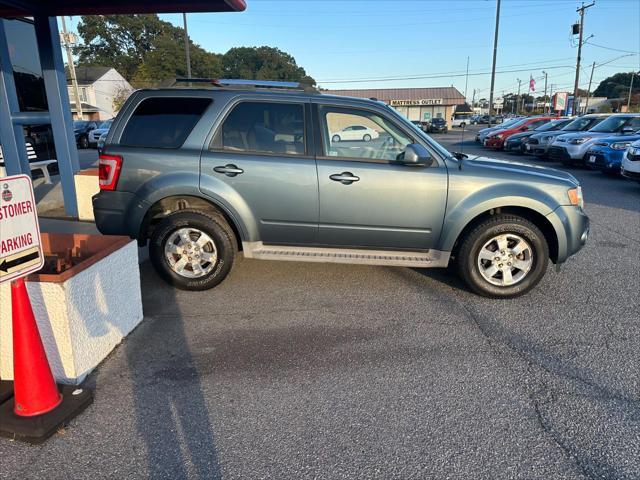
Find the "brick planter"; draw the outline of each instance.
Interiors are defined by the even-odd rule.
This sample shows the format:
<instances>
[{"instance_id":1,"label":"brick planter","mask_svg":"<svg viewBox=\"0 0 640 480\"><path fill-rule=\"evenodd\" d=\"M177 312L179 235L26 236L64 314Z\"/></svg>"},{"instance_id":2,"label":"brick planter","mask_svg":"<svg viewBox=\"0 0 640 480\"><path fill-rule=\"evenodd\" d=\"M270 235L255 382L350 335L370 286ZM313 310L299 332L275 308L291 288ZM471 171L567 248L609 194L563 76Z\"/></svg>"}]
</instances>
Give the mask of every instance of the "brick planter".
<instances>
[{"instance_id":1,"label":"brick planter","mask_svg":"<svg viewBox=\"0 0 640 480\"><path fill-rule=\"evenodd\" d=\"M52 370L58 382L76 384L81 382L143 318L138 263L138 252L136 242L126 237L73 234L51 234L43 233L42 238L45 257L58 254L62 256L71 249L80 249L81 261L59 274L34 274L29 276L26 283L34 312ZM10 286L6 284L0 286L0 377L4 380L11 380L13 376Z\"/></svg>"}]
</instances>

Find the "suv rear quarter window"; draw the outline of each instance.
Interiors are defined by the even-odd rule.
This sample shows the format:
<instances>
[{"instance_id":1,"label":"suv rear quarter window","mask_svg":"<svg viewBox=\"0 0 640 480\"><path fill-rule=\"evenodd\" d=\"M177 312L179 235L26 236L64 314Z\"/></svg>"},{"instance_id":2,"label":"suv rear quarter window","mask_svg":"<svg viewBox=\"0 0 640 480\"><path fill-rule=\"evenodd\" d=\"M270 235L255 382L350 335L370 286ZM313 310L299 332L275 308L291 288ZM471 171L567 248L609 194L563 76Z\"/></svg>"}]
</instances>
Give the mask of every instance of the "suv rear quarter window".
<instances>
[{"instance_id":1,"label":"suv rear quarter window","mask_svg":"<svg viewBox=\"0 0 640 480\"><path fill-rule=\"evenodd\" d=\"M180 148L206 109L213 101L209 98L177 97L156 97L145 99L138 105L126 124L120 139L120 145L136 147L161 148Z\"/></svg>"}]
</instances>

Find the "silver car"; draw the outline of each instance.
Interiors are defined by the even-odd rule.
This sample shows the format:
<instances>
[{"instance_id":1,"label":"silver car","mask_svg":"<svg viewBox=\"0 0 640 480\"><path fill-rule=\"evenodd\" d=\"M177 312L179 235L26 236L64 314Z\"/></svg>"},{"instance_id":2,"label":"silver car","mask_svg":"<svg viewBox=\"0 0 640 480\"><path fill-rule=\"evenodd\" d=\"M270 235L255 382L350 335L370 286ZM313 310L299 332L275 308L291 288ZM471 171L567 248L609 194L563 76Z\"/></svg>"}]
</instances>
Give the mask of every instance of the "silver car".
<instances>
[{"instance_id":1,"label":"silver car","mask_svg":"<svg viewBox=\"0 0 640 480\"><path fill-rule=\"evenodd\" d=\"M640 129L640 114L613 114L586 132L574 133L559 135L552 144L549 150L549 156L552 160L560 162L565 165L584 165L584 159L585 155L591 146L600 138L605 137L609 137L616 134L625 135L629 135L634 133Z\"/></svg>"}]
</instances>

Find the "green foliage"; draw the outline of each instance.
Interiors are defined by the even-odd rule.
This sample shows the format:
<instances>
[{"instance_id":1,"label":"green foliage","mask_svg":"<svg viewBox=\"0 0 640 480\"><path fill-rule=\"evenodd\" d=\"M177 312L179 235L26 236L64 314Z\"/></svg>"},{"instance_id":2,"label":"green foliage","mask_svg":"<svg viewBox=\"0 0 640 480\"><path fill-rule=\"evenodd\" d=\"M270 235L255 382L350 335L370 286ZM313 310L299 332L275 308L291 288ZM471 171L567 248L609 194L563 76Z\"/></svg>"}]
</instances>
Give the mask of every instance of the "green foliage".
<instances>
[{"instance_id":1,"label":"green foliage","mask_svg":"<svg viewBox=\"0 0 640 480\"><path fill-rule=\"evenodd\" d=\"M640 93L640 74L628 72L614 74L614 75L603 80L594 91L593 96L612 98L627 98L631 81L631 76L635 74L634 82L633 93Z\"/></svg>"},{"instance_id":2,"label":"green foliage","mask_svg":"<svg viewBox=\"0 0 640 480\"><path fill-rule=\"evenodd\" d=\"M74 49L79 58L79 65L91 65L112 66L137 88L158 85L164 79L187 76L184 46L184 30L160 19L157 15L117 15L83 16L78 26L78 32L84 43ZM190 41L190 51L192 77L218 78L222 77L271 80L300 81L309 85L315 85L315 80L306 74L304 68L298 66L292 56L275 48L265 46L232 48L224 55L209 52Z\"/></svg>"},{"instance_id":3,"label":"green foliage","mask_svg":"<svg viewBox=\"0 0 640 480\"><path fill-rule=\"evenodd\" d=\"M315 80L311 77L306 75L304 68L298 66L292 56L276 48L265 46L259 47L243 47L233 48L223 55L222 59L223 69L223 76L227 78L238 78L268 80L299 81L309 85L315 85Z\"/></svg>"}]
</instances>

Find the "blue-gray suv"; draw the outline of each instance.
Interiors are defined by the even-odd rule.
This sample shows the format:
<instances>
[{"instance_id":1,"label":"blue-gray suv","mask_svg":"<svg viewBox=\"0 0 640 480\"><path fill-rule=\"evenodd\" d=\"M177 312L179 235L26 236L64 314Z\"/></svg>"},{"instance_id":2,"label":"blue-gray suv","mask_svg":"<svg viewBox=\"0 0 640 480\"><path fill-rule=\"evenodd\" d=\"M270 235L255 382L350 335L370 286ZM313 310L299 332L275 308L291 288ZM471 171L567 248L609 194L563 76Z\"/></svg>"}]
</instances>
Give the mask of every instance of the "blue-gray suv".
<instances>
[{"instance_id":1,"label":"blue-gray suv","mask_svg":"<svg viewBox=\"0 0 640 480\"><path fill-rule=\"evenodd\" d=\"M379 101L327 95L284 82L216 81L207 88L174 88L137 91L128 99L110 128L99 164L100 192L93 199L96 224L103 234L126 234L149 246L150 259L161 276L176 287L191 290L206 290L220 283L229 272L240 250L246 258L415 267L446 267L454 261L458 272L474 292L491 297L515 297L533 288L543 276L550 261L560 264L586 244L589 227L579 184L570 173L448 152L399 113ZM335 133L357 125L375 133L372 138L334 141Z\"/></svg>"}]
</instances>

